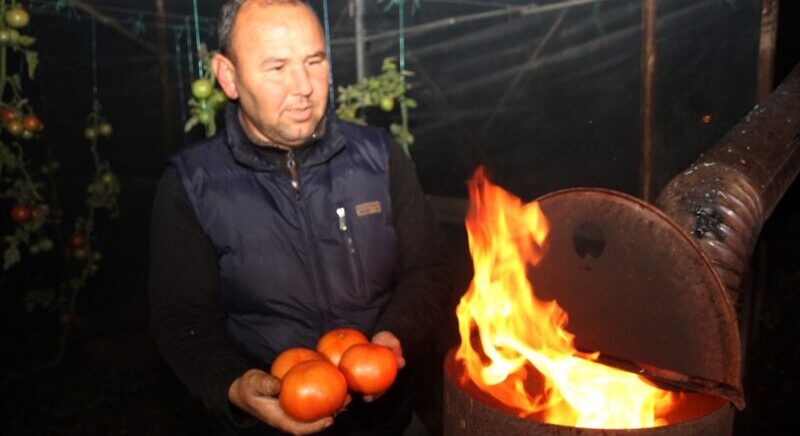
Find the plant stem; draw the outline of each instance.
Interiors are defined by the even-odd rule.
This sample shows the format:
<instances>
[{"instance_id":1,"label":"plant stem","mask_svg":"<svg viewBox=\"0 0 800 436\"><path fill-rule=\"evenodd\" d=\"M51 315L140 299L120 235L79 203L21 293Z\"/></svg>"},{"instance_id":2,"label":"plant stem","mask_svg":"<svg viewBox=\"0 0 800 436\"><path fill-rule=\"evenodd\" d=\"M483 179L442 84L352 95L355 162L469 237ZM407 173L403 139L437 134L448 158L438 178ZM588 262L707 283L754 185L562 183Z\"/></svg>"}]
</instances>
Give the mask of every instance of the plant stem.
<instances>
[{"instance_id":1,"label":"plant stem","mask_svg":"<svg viewBox=\"0 0 800 436\"><path fill-rule=\"evenodd\" d=\"M3 46L0 50L0 100L4 97L5 93L5 89L7 81L7 47ZM2 11L1 7L0 11Z\"/></svg>"}]
</instances>

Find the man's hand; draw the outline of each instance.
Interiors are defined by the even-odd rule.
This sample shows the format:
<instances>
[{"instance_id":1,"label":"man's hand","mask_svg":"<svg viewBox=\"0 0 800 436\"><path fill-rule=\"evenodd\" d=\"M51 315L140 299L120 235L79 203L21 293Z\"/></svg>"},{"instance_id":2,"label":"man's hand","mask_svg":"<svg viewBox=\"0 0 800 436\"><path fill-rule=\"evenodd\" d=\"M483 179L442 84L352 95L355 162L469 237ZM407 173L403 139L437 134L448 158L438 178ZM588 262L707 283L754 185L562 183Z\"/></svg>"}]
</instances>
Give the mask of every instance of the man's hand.
<instances>
[{"instance_id":1,"label":"man's hand","mask_svg":"<svg viewBox=\"0 0 800 436\"><path fill-rule=\"evenodd\" d=\"M242 410L273 427L288 433L296 435L304 435L319 432L333 424L333 417L327 417L308 423L295 420L286 414L281 407L277 396L280 391L280 380L259 369L250 369L232 383L229 389L228 395L231 402Z\"/></svg>"},{"instance_id":2,"label":"man's hand","mask_svg":"<svg viewBox=\"0 0 800 436\"><path fill-rule=\"evenodd\" d=\"M393 333L384 330L377 333L372 337L371 342L375 344L380 344L390 349L396 357L398 370L402 369L406 363L404 358L401 344L398 338ZM380 397L382 393L378 394L372 395L364 395L363 400L368 403L373 401Z\"/></svg>"}]
</instances>

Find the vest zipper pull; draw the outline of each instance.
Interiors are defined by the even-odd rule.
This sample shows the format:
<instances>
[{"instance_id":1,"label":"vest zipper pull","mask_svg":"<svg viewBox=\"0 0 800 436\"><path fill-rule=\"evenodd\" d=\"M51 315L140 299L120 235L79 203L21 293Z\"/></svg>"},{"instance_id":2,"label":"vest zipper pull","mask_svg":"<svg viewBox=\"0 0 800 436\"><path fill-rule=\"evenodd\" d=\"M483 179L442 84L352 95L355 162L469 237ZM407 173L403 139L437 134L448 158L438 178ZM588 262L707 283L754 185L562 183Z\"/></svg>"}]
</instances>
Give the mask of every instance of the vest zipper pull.
<instances>
[{"instance_id":1,"label":"vest zipper pull","mask_svg":"<svg viewBox=\"0 0 800 436\"><path fill-rule=\"evenodd\" d=\"M339 227L340 231L347 231L346 215L344 207L337 207L336 212L338 219Z\"/></svg>"},{"instance_id":2,"label":"vest zipper pull","mask_svg":"<svg viewBox=\"0 0 800 436\"><path fill-rule=\"evenodd\" d=\"M298 173L296 163L294 159L294 155L292 150L287 151L287 160L286 164L290 177L290 182L294 192L295 199L300 199L301 194Z\"/></svg>"}]
</instances>

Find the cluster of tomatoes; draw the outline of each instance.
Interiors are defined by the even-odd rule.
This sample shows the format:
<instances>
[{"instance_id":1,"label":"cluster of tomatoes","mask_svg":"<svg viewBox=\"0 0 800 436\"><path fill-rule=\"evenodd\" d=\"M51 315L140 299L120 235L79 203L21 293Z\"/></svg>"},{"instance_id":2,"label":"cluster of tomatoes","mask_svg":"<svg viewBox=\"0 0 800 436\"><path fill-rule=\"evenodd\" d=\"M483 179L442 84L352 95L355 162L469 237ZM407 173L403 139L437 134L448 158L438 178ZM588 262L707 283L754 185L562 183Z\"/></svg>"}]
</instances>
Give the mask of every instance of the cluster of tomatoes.
<instances>
[{"instance_id":1,"label":"cluster of tomatoes","mask_svg":"<svg viewBox=\"0 0 800 436\"><path fill-rule=\"evenodd\" d=\"M96 125L87 126L84 130L84 137L88 140L93 141L100 136L105 137L109 137L113 132L113 128L111 124L105 121L103 121Z\"/></svg>"},{"instance_id":2,"label":"cluster of tomatoes","mask_svg":"<svg viewBox=\"0 0 800 436\"><path fill-rule=\"evenodd\" d=\"M35 135L44 129L44 125L40 119L35 114L31 113L20 117L21 114L10 108L5 108L0 111L0 117L3 123L3 127L12 135L27 140L33 139Z\"/></svg>"},{"instance_id":3,"label":"cluster of tomatoes","mask_svg":"<svg viewBox=\"0 0 800 436\"><path fill-rule=\"evenodd\" d=\"M201 124L208 124L214 116L214 112L225 106L228 101L227 96L219 89L214 86L212 80L205 78L196 79L192 84L192 94L195 99L200 102L197 106L192 108L192 113L198 120Z\"/></svg>"},{"instance_id":4,"label":"cluster of tomatoes","mask_svg":"<svg viewBox=\"0 0 800 436\"><path fill-rule=\"evenodd\" d=\"M315 350L300 347L287 349L279 355L271 366L270 373L281 380L281 389L279 395L279 401L282 408L288 415L297 420L307 422L314 421L333 414L342 408L346 399L348 389L366 395L376 395L384 392L392 385L397 374L397 361L393 351L379 344L370 343L362 333L354 329L340 328L328 332L319 339Z\"/></svg>"},{"instance_id":5,"label":"cluster of tomatoes","mask_svg":"<svg viewBox=\"0 0 800 436\"><path fill-rule=\"evenodd\" d=\"M6 10L4 16L4 20L7 27L0 28L0 45L4 45L15 44L19 42L21 36L18 30L24 28L29 22L30 17L27 11L20 5L16 5Z\"/></svg>"}]
</instances>

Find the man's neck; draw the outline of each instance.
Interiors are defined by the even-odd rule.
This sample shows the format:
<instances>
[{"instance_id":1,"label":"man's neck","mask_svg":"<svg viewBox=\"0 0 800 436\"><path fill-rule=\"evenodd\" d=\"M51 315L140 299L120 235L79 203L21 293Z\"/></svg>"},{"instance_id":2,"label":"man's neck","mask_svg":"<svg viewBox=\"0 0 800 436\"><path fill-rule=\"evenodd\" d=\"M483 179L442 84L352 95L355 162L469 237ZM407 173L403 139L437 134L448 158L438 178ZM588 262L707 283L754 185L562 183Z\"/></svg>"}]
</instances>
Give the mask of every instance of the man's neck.
<instances>
[{"instance_id":1,"label":"man's neck","mask_svg":"<svg viewBox=\"0 0 800 436\"><path fill-rule=\"evenodd\" d=\"M286 151L290 150L292 148L286 146L280 145L269 141L265 141L255 137L250 131L250 125L245 122L241 108L237 109L237 116L242 130L247 138L255 145L262 147L274 148L279 150Z\"/></svg>"},{"instance_id":2,"label":"man's neck","mask_svg":"<svg viewBox=\"0 0 800 436\"><path fill-rule=\"evenodd\" d=\"M249 125L244 120L241 108L238 108L237 113L239 123L246 137L256 146L272 148L283 151L287 151L298 148L304 147L311 142L321 138L324 136L325 128L325 121L326 117L322 118L314 132L308 140L302 144L294 147L278 144L272 141L267 141L257 138L250 132Z\"/></svg>"}]
</instances>

